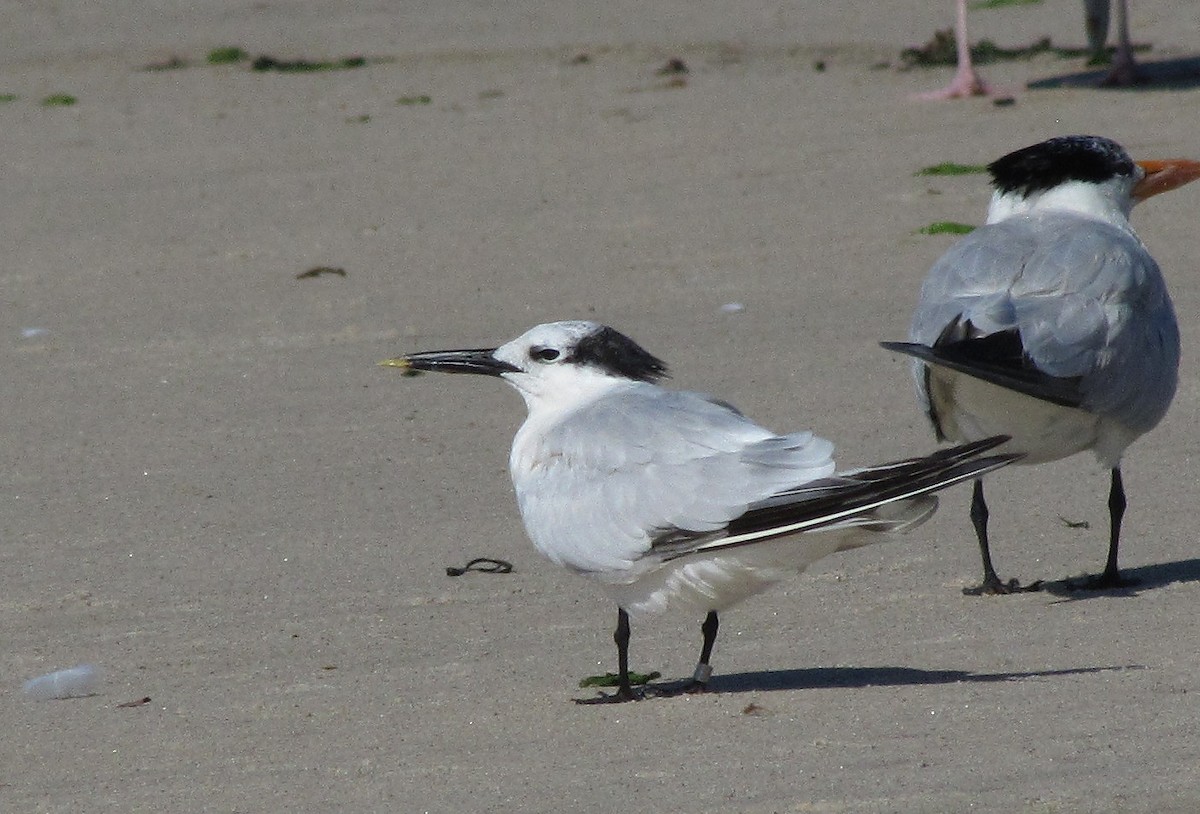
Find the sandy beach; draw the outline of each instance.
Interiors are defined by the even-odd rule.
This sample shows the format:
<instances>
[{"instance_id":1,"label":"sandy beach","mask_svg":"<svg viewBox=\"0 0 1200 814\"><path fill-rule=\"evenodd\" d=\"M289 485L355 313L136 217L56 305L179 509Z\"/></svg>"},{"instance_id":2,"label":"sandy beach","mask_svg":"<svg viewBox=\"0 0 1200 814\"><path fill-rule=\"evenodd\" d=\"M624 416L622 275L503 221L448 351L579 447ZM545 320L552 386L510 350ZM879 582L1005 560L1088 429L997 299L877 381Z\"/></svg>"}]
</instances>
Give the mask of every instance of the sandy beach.
<instances>
[{"instance_id":1,"label":"sandy beach","mask_svg":"<svg viewBox=\"0 0 1200 814\"><path fill-rule=\"evenodd\" d=\"M1164 423L1129 449L1123 468L1129 501L1121 563L1139 583L1130 590L969 598L959 590L980 576L965 486L944 494L939 514L911 535L823 560L807 573L722 615L712 694L606 707L575 706L579 678L615 668L614 608L598 589L540 558L524 535L507 475L508 446L525 410L500 381L401 375L374 363L410 350L498 345L541 321L584 317L613 325L671 364L672 386L715 393L779 432L808 428L837 442L843 468L932 451L936 445L912 398L907 363L877 345L904 336L920 280L954 237L918 232L933 221L981 222L990 193L985 176L916 177L939 161L979 164L1056 134L1098 133L1121 141L1135 158L1200 156L1200 78L1168 87L1105 91L1081 83L1030 91L1025 85L1097 70L1053 51L982 67L1016 102L914 103L911 94L947 83L952 68L900 70L900 52L952 24L952 4L584 3L283 2L106 3L7 3L0 55L3 214L3 529L0 606L0 810L8 812L1031 812L1192 812L1200 810L1199 556L1196 547L1200 390L1199 184L1139 206L1132 220L1169 280L1184 336L1179 393ZM989 481L994 551L1002 576L1054 580L1100 570L1107 542L1107 474L1087 455L999 474ZM972 10L972 35L1004 46L1085 45L1079 2ZM1178 68L1200 52L1194 4L1134 0L1131 25L1144 62ZM691 674L700 620L672 614L634 622L632 667L677 679ZM40 702L21 693L25 679L84 663L103 671L96 695ZM513 562L513 573L446 576L445 568L483 555ZM252 71L262 57L328 63L329 71ZM237 46L247 58L209 65L210 50ZM659 72L676 58L688 73Z\"/></svg>"}]
</instances>

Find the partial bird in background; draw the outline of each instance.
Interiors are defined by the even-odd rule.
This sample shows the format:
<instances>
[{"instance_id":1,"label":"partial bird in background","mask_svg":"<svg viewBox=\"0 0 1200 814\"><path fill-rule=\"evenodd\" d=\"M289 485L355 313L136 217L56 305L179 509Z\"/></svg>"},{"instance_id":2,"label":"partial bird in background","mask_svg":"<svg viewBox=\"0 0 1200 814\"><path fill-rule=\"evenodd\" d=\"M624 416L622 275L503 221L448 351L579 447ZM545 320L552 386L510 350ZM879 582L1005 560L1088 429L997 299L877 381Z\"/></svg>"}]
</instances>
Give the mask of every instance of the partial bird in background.
<instances>
[{"instance_id":1,"label":"partial bird in background","mask_svg":"<svg viewBox=\"0 0 1200 814\"><path fill-rule=\"evenodd\" d=\"M935 101L976 96L991 96L997 94L997 90L983 79L973 65L967 29L967 15L966 0L955 0L956 16L955 28L956 58L956 73L950 84L938 90L921 93L915 97L920 100Z\"/></svg>"},{"instance_id":2,"label":"partial bird in background","mask_svg":"<svg viewBox=\"0 0 1200 814\"><path fill-rule=\"evenodd\" d=\"M1111 68L1100 84L1108 86L1131 86L1140 80L1140 71L1134 56L1129 27L1127 0L1116 0L1117 16L1117 43L1113 54ZM1093 58L1104 58L1107 40L1112 0L1083 0L1085 15L1085 24L1089 46L1093 53Z\"/></svg>"},{"instance_id":3,"label":"partial bird in background","mask_svg":"<svg viewBox=\"0 0 1200 814\"><path fill-rule=\"evenodd\" d=\"M1009 97L985 80L974 66L968 33L966 0L955 0L955 16L956 72L950 83L946 87L915 95L919 100L936 101L976 96ZM1116 0L1117 39L1111 62L1111 69L1100 82L1102 86L1129 87L1142 80L1142 73L1135 59L1129 27L1128 0ZM1104 59L1113 0L1083 0L1086 33L1093 59Z\"/></svg>"}]
</instances>

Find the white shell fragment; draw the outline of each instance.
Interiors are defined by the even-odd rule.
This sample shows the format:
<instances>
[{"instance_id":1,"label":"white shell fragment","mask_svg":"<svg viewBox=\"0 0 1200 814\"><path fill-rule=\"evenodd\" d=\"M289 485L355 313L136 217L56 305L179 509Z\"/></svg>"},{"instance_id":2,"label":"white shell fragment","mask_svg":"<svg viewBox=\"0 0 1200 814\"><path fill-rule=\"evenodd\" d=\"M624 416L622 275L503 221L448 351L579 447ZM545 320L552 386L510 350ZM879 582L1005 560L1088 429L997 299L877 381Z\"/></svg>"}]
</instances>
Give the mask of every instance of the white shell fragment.
<instances>
[{"instance_id":1,"label":"white shell fragment","mask_svg":"<svg viewBox=\"0 0 1200 814\"><path fill-rule=\"evenodd\" d=\"M45 700L75 698L93 695L100 682L100 671L96 666L85 664L49 673L26 681L23 686L24 694L35 700Z\"/></svg>"}]
</instances>

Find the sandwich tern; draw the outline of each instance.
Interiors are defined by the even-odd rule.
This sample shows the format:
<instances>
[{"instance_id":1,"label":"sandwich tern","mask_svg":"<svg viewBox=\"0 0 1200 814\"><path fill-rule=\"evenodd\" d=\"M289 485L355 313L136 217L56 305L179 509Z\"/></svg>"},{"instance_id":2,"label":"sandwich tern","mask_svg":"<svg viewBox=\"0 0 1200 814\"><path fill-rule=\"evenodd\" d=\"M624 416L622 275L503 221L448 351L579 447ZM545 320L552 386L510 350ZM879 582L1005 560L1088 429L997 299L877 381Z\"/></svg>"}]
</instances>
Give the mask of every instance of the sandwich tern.
<instances>
[{"instance_id":1,"label":"sandwich tern","mask_svg":"<svg viewBox=\"0 0 1200 814\"><path fill-rule=\"evenodd\" d=\"M511 444L510 471L525 528L536 548L553 562L600 583L617 603L618 691L585 702L633 700L642 696L630 686L628 668L629 616L682 606L704 616L702 654L687 691L703 691L711 674L709 660L718 629L718 612L830 554L885 539L883 532L906 531L925 521L937 507L932 493L965 480L974 480L1020 456L983 454L1008 439L990 438L916 458L836 474L832 443L805 431L780 436L752 422L732 406L703 394L665 389L656 383L667 375L665 364L618 331L588 320L541 324L499 348L415 353L380 363L413 370L492 375L503 379L523 395L529 414Z\"/></svg>"}]
</instances>

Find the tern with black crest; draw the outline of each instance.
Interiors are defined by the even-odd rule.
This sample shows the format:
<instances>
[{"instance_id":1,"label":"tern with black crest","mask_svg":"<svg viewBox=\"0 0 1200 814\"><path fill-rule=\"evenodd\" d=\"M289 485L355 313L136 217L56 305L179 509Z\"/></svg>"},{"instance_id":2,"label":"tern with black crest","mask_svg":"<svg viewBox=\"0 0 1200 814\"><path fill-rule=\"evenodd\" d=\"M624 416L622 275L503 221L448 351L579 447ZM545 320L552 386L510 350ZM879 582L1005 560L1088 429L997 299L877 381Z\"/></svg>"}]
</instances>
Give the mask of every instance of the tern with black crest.
<instances>
[{"instance_id":1,"label":"tern with black crest","mask_svg":"<svg viewBox=\"0 0 1200 814\"><path fill-rule=\"evenodd\" d=\"M618 690L587 702L633 700L643 696L630 685L628 666L630 616L679 607L704 617L701 655L688 691L704 690L711 674L709 662L721 611L833 553L884 539L887 532L910 530L928 518L937 507L933 492L994 470L1020 456L984 454L1007 439L986 439L917 458L836 474L832 443L805 431L780 436L752 422L733 407L703 394L665 389L657 383L667 374L665 364L618 331L588 320L541 324L499 348L415 353L382 364L409 369L498 376L519 390L529 414L512 442L510 470L524 526L535 547L553 562L601 584L617 603Z\"/></svg>"},{"instance_id":2,"label":"tern with black crest","mask_svg":"<svg viewBox=\"0 0 1200 814\"><path fill-rule=\"evenodd\" d=\"M1129 223L1130 210L1140 201L1200 178L1200 162L1183 159L1134 162L1118 143L1098 136L1063 136L1018 150L989 164L994 190L985 225L959 241L935 263L922 287L907 343L883 343L885 347L912 356L918 399L939 439L959 443L1001 434L1012 436L1004 450L1024 453L1023 464L1047 462L1090 450L1110 472L1108 554L1103 573L1075 587L1102 588L1122 585L1117 559L1126 500L1120 465L1125 448L1164 418L1176 390L1180 339L1173 307L1160 269ZM989 514L981 481L975 483L970 514L982 556L983 583L967 593L1007 593L1025 589L1016 580L1001 581L992 564L987 527Z\"/></svg>"}]
</instances>

